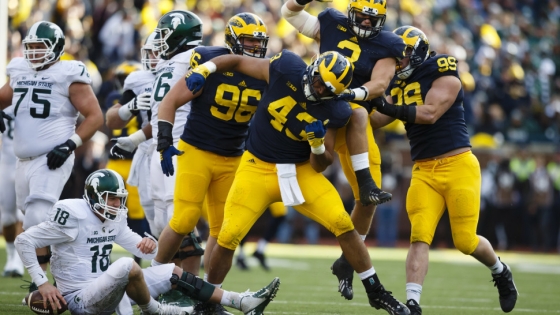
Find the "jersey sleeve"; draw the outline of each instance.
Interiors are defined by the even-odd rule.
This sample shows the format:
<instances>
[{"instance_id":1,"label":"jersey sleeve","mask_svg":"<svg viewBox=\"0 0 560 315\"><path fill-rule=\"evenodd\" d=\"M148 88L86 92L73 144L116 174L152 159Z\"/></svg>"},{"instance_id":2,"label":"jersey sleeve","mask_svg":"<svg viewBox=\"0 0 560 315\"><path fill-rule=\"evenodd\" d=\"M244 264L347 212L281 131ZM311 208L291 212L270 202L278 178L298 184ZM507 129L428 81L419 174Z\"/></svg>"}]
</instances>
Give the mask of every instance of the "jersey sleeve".
<instances>
[{"instance_id":1,"label":"jersey sleeve","mask_svg":"<svg viewBox=\"0 0 560 315\"><path fill-rule=\"evenodd\" d=\"M453 56L441 54L431 57L424 62L427 64L427 68L422 70L422 73L424 73L434 81L439 78L445 76L454 76L460 78L457 70L458 64L457 66L458 60Z\"/></svg>"},{"instance_id":2,"label":"jersey sleeve","mask_svg":"<svg viewBox=\"0 0 560 315\"><path fill-rule=\"evenodd\" d=\"M92 84L92 80L84 63L80 61L58 61L66 63L64 69L66 76L66 82L69 87L73 83L84 83L90 85Z\"/></svg>"},{"instance_id":3,"label":"jersey sleeve","mask_svg":"<svg viewBox=\"0 0 560 315\"><path fill-rule=\"evenodd\" d=\"M139 235L130 229L130 227L126 226L126 220L125 223L125 227L121 229L115 240L115 242L134 255L134 256L150 260L154 258L157 253L157 242L156 244L156 248L153 253L145 254L140 251L136 246L143 238Z\"/></svg>"},{"instance_id":4,"label":"jersey sleeve","mask_svg":"<svg viewBox=\"0 0 560 315\"><path fill-rule=\"evenodd\" d=\"M348 122L352 114L352 110L348 102L340 100L331 100L330 106L332 106L332 113L331 117L332 117L327 125L328 128L341 128L345 126Z\"/></svg>"},{"instance_id":5,"label":"jersey sleeve","mask_svg":"<svg viewBox=\"0 0 560 315\"><path fill-rule=\"evenodd\" d=\"M124 82L123 89L123 91L130 91L134 92L134 91L141 82L140 81L142 73L139 71L134 71L127 76Z\"/></svg>"},{"instance_id":6,"label":"jersey sleeve","mask_svg":"<svg viewBox=\"0 0 560 315\"><path fill-rule=\"evenodd\" d=\"M44 222L47 224L54 230L61 232L68 236L70 240L74 240L78 236L79 230L79 220L85 218L84 214L80 214L75 211L68 205L63 202L57 202L50 210L48 213L48 221Z\"/></svg>"},{"instance_id":7,"label":"jersey sleeve","mask_svg":"<svg viewBox=\"0 0 560 315\"><path fill-rule=\"evenodd\" d=\"M270 78L274 78L273 77L273 74L277 74L274 77L279 77L284 74L290 71L295 71L293 70L299 68L294 65L305 64L299 56L292 52L284 49L282 51L270 58L269 68L270 72Z\"/></svg>"}]
</instances>

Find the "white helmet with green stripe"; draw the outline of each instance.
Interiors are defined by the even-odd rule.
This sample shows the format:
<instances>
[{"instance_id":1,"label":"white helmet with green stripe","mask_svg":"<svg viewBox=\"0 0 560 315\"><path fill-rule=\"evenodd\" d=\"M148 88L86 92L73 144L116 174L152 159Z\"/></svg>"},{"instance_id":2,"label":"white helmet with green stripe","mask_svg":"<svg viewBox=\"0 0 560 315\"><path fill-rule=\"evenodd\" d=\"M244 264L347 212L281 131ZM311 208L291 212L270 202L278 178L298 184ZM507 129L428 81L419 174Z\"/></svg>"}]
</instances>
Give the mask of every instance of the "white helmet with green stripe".
<instances>
[{"instance_id":1,"label":"white helmet with green stripe","mask_svg":"<svg viewBox=\"0 0 560 315\"><path fill-rule=\"evenodd\" d=\"M58 61L64 52L65 38L63 31L60 27L53 23L45 21L35 22L29 30L22 42L24 46L24 56L31 69L40 69L44 66ZM31 45L33 44L44 44L44 48L38 48L37 45Z\"/></svg>"}]
</instances>

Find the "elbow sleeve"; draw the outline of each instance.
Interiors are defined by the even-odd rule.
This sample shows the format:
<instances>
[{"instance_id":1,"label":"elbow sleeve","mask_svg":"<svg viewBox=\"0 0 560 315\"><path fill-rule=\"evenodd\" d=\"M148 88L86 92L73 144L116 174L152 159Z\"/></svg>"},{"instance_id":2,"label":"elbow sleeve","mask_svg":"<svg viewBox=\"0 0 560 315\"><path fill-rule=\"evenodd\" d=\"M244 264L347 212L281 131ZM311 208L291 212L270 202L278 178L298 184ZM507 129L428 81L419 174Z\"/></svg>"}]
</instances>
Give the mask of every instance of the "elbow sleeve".
<instances>
[{"instance_id":1,"label":"elbow sleeve","mask_svg":"<svg viewBox=\"0 0 560 315\"><path fill-rule=\"evenodd\" d=\"M292 11L287 8L286 4L284 4L281 9L282 16L293 26L301 33L306 36L311 38L315 38L319 31L320 26L318 18L309 14L309 13L304 10L296 12Z\"/></svg>"}]
</instances>

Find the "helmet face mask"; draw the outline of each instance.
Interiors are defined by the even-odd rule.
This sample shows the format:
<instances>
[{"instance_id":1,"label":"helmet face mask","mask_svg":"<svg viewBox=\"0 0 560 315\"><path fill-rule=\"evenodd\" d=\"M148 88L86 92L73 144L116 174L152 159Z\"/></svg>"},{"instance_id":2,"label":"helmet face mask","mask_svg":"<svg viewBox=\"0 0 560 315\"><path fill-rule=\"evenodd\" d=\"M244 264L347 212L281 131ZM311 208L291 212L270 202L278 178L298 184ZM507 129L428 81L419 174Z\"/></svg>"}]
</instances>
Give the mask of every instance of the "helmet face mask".
<instances>
[{"instance_id":1,"label":"helmet face mask","mask_svg":"<svg viewBox=\"0 0 560 315\"><path fill-rule=\"evenodd\" d=\"M322 54L308 66L302 80L303 90L308 101L315 102L331 99L335 96L341 93L350 85L353 74L353 66L349 60L338 52L333 51L329 51ZM323 87L320 91L316 89Z\"/></svg>"},{"instance_id":2,"label":"helmet face mask","mask_svg":"<svg viewBox=\"0 0 560 315\"><path fill-rule=\"evenodd\" d=\"M396 73L398 78L405 79L409 77L417 67L418 67L429 57L430 53L429 41L424 33L418 28L411 26L401 26L392 32L402 38L406 45L406 50L405 55L401 61L397 63ZM405 59L409 63L403 67L402 64Z\"/></svg>"},{"instance_id":3,"label":"helmet face mask","mask_svg":"<svg viewBox=\"0 0 560 315\"><path fill-rule=\"evenodd\" d=\"M34 24L29 30L22 42L24 49L23 54L30 68L40 70L45 66L58 61L64 52L65 38L63 31L55 24L45 21L41 21Z\"/></svg>"},{"instance_id":4,"label":"helmet face mask","mask_svg":"<svg viewBox=\"0 0 560 315\"><path fill-rule=\"evenodd\" d=\"M225 29L225 42L227 47L231 49L234 54L240 55L244 55L259 58L264 58L266 55L269 37L267 34L267 29L262 20L257 15L250 13L240 13L230 18Z\"/></svg>"},{"instance_id":5,"label":"helmet face mask","mask_svg":"<svg viewBox=\"0 0 560 315\"><path fill-rule=\"evenodd\" d=\"M348 23L356 35L363 38L375 37L380 33L384 25L386 17L386 0L351 0L348 6ZM367 19L370 20L370 25L363 25L362 22Z\"/></svg>"},{"instance_id":6,"label":"helmet face mask","mask_svg":"<svg viewBox=\"0 0 560 315\"><path fill-rule=\"evenodd\" d=\"M111 170L105 169L101 169L90 174L86 179L83 198L88 204L93 212L105 219L112 221L118 222L126 217L127 208L125 206L128 193L125 187L123 179L119 174ZM114 201L118 198L118 202ZM114 205L118 203L118 207Z\"/></svg>"},{"instance_id":7,"label":"helmet face mask","mask_svg":"<svg viewBox=\"0 0 560 315\"><path fill-rule=\"evenodd\" d=\"M182 49L188 46L198 46L202 40L202 22L198 16L191 12L182 10L173 10L161 17L155 30L156 34L153 44L154 49L157 51L156 58L159 58L167 60L177 53L183 51Z\"/></svg>"},{"instance_id":8,"label":"helmet face mask","mask_svg":"<svg viewBox=\"0 0 560 315\"><path fill-rule=\"evenodd\" d=\"M149 71L155 74L156 70L156 66L159 61L159 58L157 58L157 52L155 49L154 42L157 34L154 30L147 38L145 43L141 49L141 62L144 70Z\"/></svg>"}]
</instances>

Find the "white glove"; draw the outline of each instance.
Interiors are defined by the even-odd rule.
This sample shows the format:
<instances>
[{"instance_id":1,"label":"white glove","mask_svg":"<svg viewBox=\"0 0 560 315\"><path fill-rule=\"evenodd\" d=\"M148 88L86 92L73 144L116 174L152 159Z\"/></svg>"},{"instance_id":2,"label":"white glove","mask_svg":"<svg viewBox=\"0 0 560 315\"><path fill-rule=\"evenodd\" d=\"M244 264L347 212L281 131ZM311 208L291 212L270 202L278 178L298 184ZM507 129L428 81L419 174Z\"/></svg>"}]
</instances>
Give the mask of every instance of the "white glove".
<instances>
[{"instance_id":1,"label":"white glove","mask_svg":"<svg viewBox=\"0 0 560 315\"><path fill-rule=\"evenodd\" d=\"M151 93L145 92L137 96L127 103L120 107L118 112L120 117L123 121L127 121L131 118L133 114L137 114L141 110L147 111L151 109L151 103L150 101L151 97Z\"/></svg>"},{"instance_id":2,"label":"white glove","mask_svg":"<svg viewBox=\"0 0 560 315\"><path fill-rule=\"evenodd\" d=\"M146 140L145 134L142 130L138 130L138 131L134 133L127 137L123 137L115 138L111 139L111 141L116 141L115 145L110 149L110 153L112 156L124 159L126 155L131 155L140 143Z\"/></svg>"}]
</instances>

